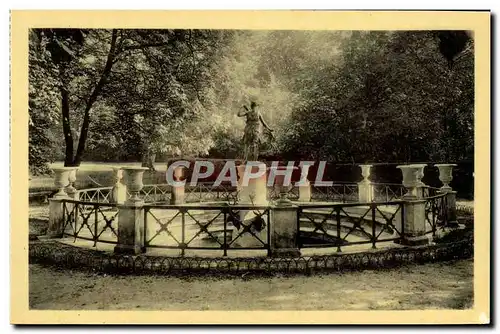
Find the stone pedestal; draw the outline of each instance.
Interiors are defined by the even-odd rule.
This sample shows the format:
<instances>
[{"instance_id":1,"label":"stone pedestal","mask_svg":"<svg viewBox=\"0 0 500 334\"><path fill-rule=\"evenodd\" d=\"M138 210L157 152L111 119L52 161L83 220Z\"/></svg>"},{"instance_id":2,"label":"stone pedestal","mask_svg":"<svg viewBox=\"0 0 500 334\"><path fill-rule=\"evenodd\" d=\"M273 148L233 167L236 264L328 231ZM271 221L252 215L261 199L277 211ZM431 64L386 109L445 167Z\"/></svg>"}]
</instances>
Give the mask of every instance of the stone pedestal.
<instances>
[{"instance_id":1,"label":"stone pedestal","mask_svg":"<svg viewBox=\"0 0 500 334\"><path fill-rule=\"evenodd\" d=\"M272 209L271 220L271 225L270 256L277 257L297 257L301 255L298 246L298 212L297 207L291 204L279 204Z\"/></svg>"},{"instance_id":2,"label":"stone pedestal","mask_svg":"<svg viewBox=\"0 0 500 334\"><path fill-rule=\"evenodd\" d=\"M400 244L412 246L423 245L429 244L431 240L428 235L425 234L426 229L425 208L425 201L416 199L415 197L407 196L404 198L404 234Z\"/></svg>"},{"instance_id":3,"label":"stone pedestal","mask_svg":"<svg viewBox=\"0 0 500 334\"><path fill-rule=\"evenodd\" d=\"M425 200L421 199L423 191L422 183L419 181L421 178L421 171L422 167L419 165L403 165L396 167L402 170L403 176L403 184L409 191L403 196L404 206L404 234L401 243L407 245L424 245L430 243L430 238L425 233L426 228L425 209Z\"/></svg>"},{"instance_id":4,"label":"stone pedestal","mask_svg":"<svg viewBox=\"0 0 500 334\"><path fill-rule=\"evenodd\" d=\"M183 181L181 184L181 180L184 176L184 172L185 168L181 166L174 168L173 174L173 178L175 183L180 183L178 184L173 184L172 183L170 204L175 205L180 205L185 203L185 184Z\"/></svg>"},{"instance_id":5,"label":"stone pedestal","mask_svg":"<svg viewBox=\"0 0 500 334\"><path fill-rule=\"evenodd\" d=\"M71 172L76 168L72 167L61 167L59 168L54 168L53 170L55 174L54 181L55 186L57 187L58 191L53 197L49 199L49 221L47 233L47 237L56 238L62 237L64 224L64 200L69 200L71 199L64 190L69 184L69 176Z\"/></svg>"},{"instance_id":6,"label":"stone pedestal","mask_svg":"<svg viewBox=\"0 0 500 334\"><path fill-rule=\"evenodd\" d=\"M121 167L112 167L113 171L114 183L112 190L111 197L111 203L122 204L126 201L127 197L127 189L126 187L121 181L123 177L123 171Z\"/></svg>"},{"instance_id":7,"label":"stone pedestal","mask_svg":"<svg viewBox=\"0 0 500 334\"><path fill-rule=\"evenodd\" d=\"M457 191L450 190L446 192L446 209L447 221L446 226L448 227L452 227L454 228L459 226L458 223L457 219L456 200L456 195Z\"/></svg>"},{"instance_id":8,"label":"stone pedestal","mask_svg":"<svg viewBox=\"0 0 500 334\"><path fill-rule=\"evenodd\" d=\"M47 236L50 238L58 238L62 237L63 233L64 221L64 206L62 198L49 198L49 222L47 232ZM69 199L69 197L66 198Z\"/></svg>"},{"instance_id":9,"label":"stone pedestal","mask_svg":"<svg viewBox=\"0 0 500 334\"><path fill-rule=\"evenodd\" d=\"M145 252L144 241L144 212L143 207L144 203L142 200L138 201L131 201L127 200L124 205L118 205L118 242L114 249L114 253L125 254L137 254Z\"/></svg>"},{"instance_id":10,"label":"stone pedestal","mask_svg":"<svg viewBox=\"0 0 500 334\"><path fill-rule=\"evenodd\" d=\"M445 215L447 221L446 226L451 227L458 227L456 208L456 191L453 191L450 185L449 185L453 179L453 168L458 165L454 164L438 164L434 165L439 168L439 178L443 185L440 190L444 193L446 193L446 197L445 202L443 215Z\"/></svg>"},{"instance_id":11,"label":"stone pedestal","mask_svg":"<svg viewBox=\"0 0 500 334\"><path fill-rule=\"evenodd\" d=\"M127 177L127 187L131 195L129 199L125 201L124 205L118 205L118 243L114 249L114 253L129 254L138 254L145 251L144 244L144 210L143 208L144 202L138 195L143 187L142 178L144 171L148 169L144 167L127 167L123 169Z\"/></svg>"},{"instance_id":12,"label":"stone pedestal","mask_svg":"<svg viewBox=\"0 0 500 334\"><path fill-rule=\"evenodd\" d=\"M239 178L238 183L238 205L255 206L268 206L269 204L267 198L267 186L266 165L263 163L253 162L248 165L239 165L237 168ZM261 244L254 236L249 233L243 233L234 243L241 247L249 247L260 246ZM251 225L252 223L257 217L256 213L252 210L240 210L239 215L239 220L246 226ZM263 230L259 231L252 227L251 228L252 232L262 240L266 240L267 229L267 225ZM248 173L256 174L264 169L264 173L260 176L255 178L249 177ZM233 235L238 235L240 230L234 228ZM267 221L267 215L263 215L262 218ZM261 212L264 210L256 210Z\"/></svg>"}]
</instances>

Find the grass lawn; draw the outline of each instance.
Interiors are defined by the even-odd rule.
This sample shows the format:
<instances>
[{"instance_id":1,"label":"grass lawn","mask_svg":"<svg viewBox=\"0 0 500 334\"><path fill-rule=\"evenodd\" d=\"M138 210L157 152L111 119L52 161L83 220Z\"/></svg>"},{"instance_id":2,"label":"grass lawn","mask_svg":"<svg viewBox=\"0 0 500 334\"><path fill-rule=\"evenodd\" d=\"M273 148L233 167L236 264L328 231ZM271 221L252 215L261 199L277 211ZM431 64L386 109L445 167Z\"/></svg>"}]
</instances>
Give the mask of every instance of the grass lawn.
<instances>
[{"instance_id":1,"label":"grass lawn","mask_svg":"<svg viewBox=\"0 0 500 334\"><path fill-rule=\"evenodd\" d=\"M61 269L34 264L30 265L29 272L30 294L29 300L31 309L86 310L123 310L132 309L155 310L371 310L375 309L394 310L419 309L459 309L472 307L473 299L473 260L461 260L459 261L407 266L396 269L306 276L242 277L231 278L203 277L180 278L164 276L113 276Z\"/></svg>"}]
</instances>

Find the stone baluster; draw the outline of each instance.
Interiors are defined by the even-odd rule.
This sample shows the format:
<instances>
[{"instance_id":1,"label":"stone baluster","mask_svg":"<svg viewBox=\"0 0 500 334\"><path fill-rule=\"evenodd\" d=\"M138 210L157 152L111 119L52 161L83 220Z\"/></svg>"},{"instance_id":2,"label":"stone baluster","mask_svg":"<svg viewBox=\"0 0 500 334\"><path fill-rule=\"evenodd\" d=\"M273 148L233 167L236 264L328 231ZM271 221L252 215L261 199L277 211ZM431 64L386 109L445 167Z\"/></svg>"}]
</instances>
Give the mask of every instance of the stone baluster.
<instances>
[{"instance_id":1,"label":"stone baluster","mask_svg":"<svg viewBox=\"0 0 500 334\"><path fill-rule=\"evenodd\" d=\"M446 226L451 227L458 227L456 208L456 194L457 192L453 190L450 184L453 179L453 168L457 166L456 164L434 164L439 170L439 178L443 185L440 189L441 192L446 193L446 198L443 215L446 217Z\"/></svg>"},{"instance_id":2,"label":"stone baluster","mask_svg":"<svg viewBox=\"0 0 500 334\"><path fill-rule=\"evenodd\" d=\"M396 167L402 170L403 178L403 184L408 191L403 197L403 207L404 216L403 220L404 228L404 233L402 237L401 243L407 245L421 245L428 244L430 241L429 237L425 234L426 230L425 207L425 200L421 199L418 195L422 187L419 181L421 167L413 165L402 165Z\"/></svg>"},{"instance_id":3,"label":"stone baluster","mask_svg":"<svg viewBox=\"0 0 500 334\"><path fill-rule=\"evenodd\" d=\"M363 180L358 183L358 194L359 202L363 203L370 202L374 200L374 190L370 180L369 181L369 177L371 173L371 169L372 165L360 165L361 171L363 178Z\"/></svg>"},{"instance_id":4,"label":"stone baluster","mask_svg":"<svg viewBox=\"0 0 500 334\"><path fill-rule=\"evenodd\" d=\"M69 176L71 172L76 168L73 167L60 167L52 169L54 173L54 183L58 191L53 197L49 199L49 224L47 232L47 236L51 238L58 238L62 237L64 224L64 200L69 200L71 199L64 190L70 184L69 180Z\"/></svg>"},{"instance_id":5,"label":"stone baluster","mask_svg":"<svg viewBox=\"0 0 500 334\"><path fill-rule=\"evenodd\" d=\"M118 243L114 249L114 253L131 254L138 254L145 251L144 242L144 233L146 232L144 228L144 201L138 196L143 187L143 174L149 168L143 167L124 167L123 170L125 174L127 182L127 188L131 196L125 201L123 205L118 205Z\"/></svg>"}]
</instances>

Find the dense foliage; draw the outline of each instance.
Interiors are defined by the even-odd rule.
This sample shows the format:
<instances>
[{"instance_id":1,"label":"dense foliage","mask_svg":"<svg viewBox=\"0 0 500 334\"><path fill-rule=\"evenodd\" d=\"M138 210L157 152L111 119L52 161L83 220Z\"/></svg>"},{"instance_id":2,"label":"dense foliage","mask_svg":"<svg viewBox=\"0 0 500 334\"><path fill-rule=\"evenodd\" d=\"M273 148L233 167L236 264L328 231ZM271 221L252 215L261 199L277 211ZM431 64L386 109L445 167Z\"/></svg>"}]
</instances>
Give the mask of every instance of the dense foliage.
<instances>
[{"instance_id":1,"label":"dense foliage","mask_svg":"<svg viewBox=\"0 0 500 334\"><path fill-rule=\"evenodd\" d=\"M78 165L83 161L141 161L150 166L156 156L163 160L183 156L210 156L216 158L240 158L244 120L236 116L239 109L250 100L257 101L266 121L275 131L276 142L262 147L263 155L295 160L302 158L347 162L436 161L473 160L474 76L473 39L465 32L404 31L392 32L158 30L123 30L37 29L30 32L29 108L30 118L30 166L33 173L45 172L48 162L61 159L69 166Z\"/></svg>"}]
</instances>

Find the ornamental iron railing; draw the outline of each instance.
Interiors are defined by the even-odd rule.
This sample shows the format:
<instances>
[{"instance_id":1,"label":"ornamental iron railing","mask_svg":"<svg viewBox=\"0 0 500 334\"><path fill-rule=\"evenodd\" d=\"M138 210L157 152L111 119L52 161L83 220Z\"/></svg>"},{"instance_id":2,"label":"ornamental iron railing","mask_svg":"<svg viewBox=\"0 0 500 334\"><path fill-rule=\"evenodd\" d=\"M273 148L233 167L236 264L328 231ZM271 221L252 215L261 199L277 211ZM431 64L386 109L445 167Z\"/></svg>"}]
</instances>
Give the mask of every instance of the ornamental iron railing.
<instances>
[{"instance_id":1,"label":"ornamental iron railing","mask_svg":"<svg viewBox=\"0 0 500 334\"><path fill-rule=\"evenodd\" d=\"M154 205L146 205L144 209L144 246L152 248L180 249L180 255L184 256L186 250L222 250L224 257L229 249L248 250L261 249L269 251L269 244L270 208L266 207L233 205L235 206L223 205L170 206Z\"/></svg>"},{"instance_id":2,"label":"ornamental iron railing","mask_svg":"<svg viewBox=\"0 0 500 334\"><path fill-rule=\"evenodd\" d=\"M173 249L179 251L180 256L185 256L187 250L220 250L225 257L231 250L263 250L270 254L271 229L273 204L267 206L237 205L237 188L225 185L215 187L211 184L199 184L185 189L185 205L170 205L171 185L145 185L140 194L146 204L139 207L143 212L143 242L146 249ZM296 244L298 248L335 248L340 253L344 247L365 244L377 249L379 243L398 242L405 236L405 200L400 198L406 193L403 185L385 184L373 184L374 202L356 203L358 196L357 184L335 184L331 187L312 187L312 202L293 202L297 211L297 235ZM63 235L74 239L91 240L95 247L99 242L116 244L118 240L118 205L110 202L112 195L112 187L79 190L79 200L63 200ZM423 187L421 200L425 202L425 233L434 236L439 229L445 227L447 222L447 196L437 188ZM299 198L299 187L291 187L285 190L289 199ZM274 189L268 193L271 199L280 195Z\"/></svg>"}]
</instances>

